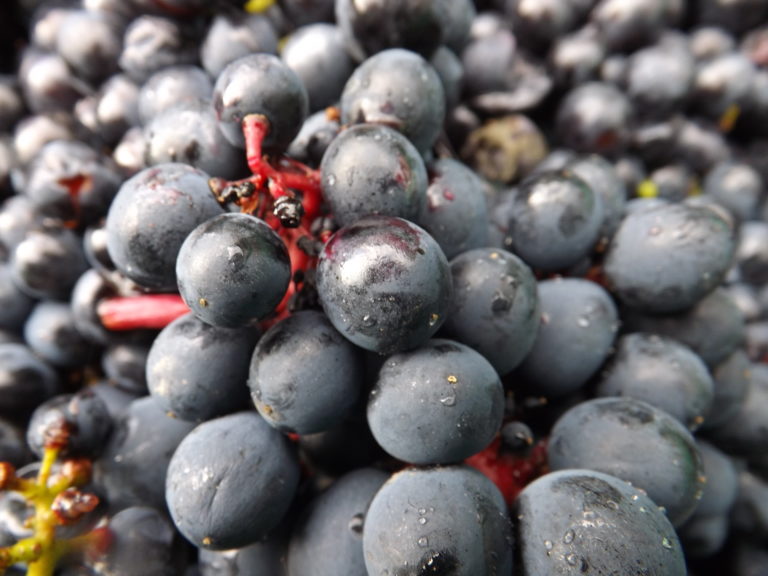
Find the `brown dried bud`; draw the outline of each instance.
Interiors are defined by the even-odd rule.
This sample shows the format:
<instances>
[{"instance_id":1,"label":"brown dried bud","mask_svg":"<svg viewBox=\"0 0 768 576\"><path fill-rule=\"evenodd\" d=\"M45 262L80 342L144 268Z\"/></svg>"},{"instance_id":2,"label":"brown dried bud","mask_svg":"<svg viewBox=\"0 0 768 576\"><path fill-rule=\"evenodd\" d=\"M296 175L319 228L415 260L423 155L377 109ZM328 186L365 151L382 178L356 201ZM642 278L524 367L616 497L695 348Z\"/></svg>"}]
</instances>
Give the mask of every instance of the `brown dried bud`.
<instances>
[{"instance_id":1,"label":"brown dried bud","mask_svg":"<svg viewBox=\"0 0 768 576\"><path fill-rule=\"evenodd\" d=\"M49 424L44 433L44 448L63 449L67 447L72 430L72 424L63 418L61 418Z\"/></svg>"},{"instance_id":2,"label":"brown dried bud","mask_svg":"<svg viewBox=\"0 0 768 576\"><path fill-rule=\"evenodd\" d=\"M70 459L63 462L59 475L68 479L71 486L82 486L91 481L93 466L91 461L85 458Z\"/></svg>"},{"instance_id":3,"label":"brown dried bud","mask_svg":"<svg viewBox=\"0 0 768 576\"><path fill-rule=\"evenodd\" d=\"M98 497L89 493L85 493L71 487L57 495L50 507L62 525L70 524L95 509L99 502Z\"/></svg>"},{"instance_id":4,"label":"brown dried bud","mask_svg":"<svg viewBox=\"0 0 768 576\"><path fill-rule=\"evenodd\" d=\"M11 463L7 462L0 462L0 490L7 490L11 488L17 479L15 467Z\"/></svg>"}]
</instances>

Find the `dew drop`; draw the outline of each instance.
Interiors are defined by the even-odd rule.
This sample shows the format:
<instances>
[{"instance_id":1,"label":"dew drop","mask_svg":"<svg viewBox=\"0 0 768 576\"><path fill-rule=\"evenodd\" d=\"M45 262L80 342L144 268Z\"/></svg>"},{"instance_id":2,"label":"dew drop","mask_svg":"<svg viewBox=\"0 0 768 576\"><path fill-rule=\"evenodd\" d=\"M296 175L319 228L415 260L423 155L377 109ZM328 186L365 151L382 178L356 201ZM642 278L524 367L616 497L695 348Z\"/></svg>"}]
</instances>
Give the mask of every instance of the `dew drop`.
<instances>
[{"instance_id":1,"label":"dew drop","mask_svg":"<svg viewBox=\"0 0 768 576\"><path fill-rule=\"evenodd\" d=\"M663 537L661 542L662 546L666 549L673 549L673 545L671 541L666 537Z\"/></svg>"},{"instance_id":2,"label":"dew drop","mask_svg":"<svg viewBox=\"0 0 768 576\"><path fill-rule=\"evenodd\" d=\"M567 563L571 566L575 566L578 564L579 558L576 554L570 553L572 554L568 554L565 558Z\"/></svg>"},{"instance_id":3,"label":"dew drop","mask_svg":"<svg viewBox=\"0 0 768 576\"><path fill-rule=\"evenodd\" d=\"M451 407L455 405L456 401L456 399L455 395L449 395L451 396L447 396L440 399L440 402L445 406Z\"/></svg>"},{"instance_id":4,"label":"dew drop","mask_svg":"<svg viewBox=\"0 0 768 576\"><path fill-rule=\"evenodd\" d=\"M573 542L575 538L575 533L573 530L569 530L564 534L563 541L565 544L569 544Z\"/></svg>"},{"instance_id":5,"label":"dew drop","mask_svg":"<svg viewBox=\"0 0 768 576\"><path fill-rule=\"evenodd\" d=\"M421 517L418 519L418 523L421 525L425 525L428 522L427 518L423 517Z\"/></svg>"},{"instance_id":6,"label":"dew drop","mask_svg":"<svg viewBox=\"0 0 768 576\"><path fill-rule=\"evenodd\" d=\"M548 540L545 540L544 542L544 546L547 551L551 551L552 550L554 546L552 541Z\"/></svg>"},{"instance_id":7,"label":"dew drop","mask_svg":"<svg viewBox=\"0 0 768 576\"><path fill-rule=\"evenodd\" d=\"M418 546L423 548L428 546L429 544L428 538L421 536L417 541Z\"/></svg>"},{"instance_id":8,"label":"dew drop","mask_svg":"<svg viewBox=\"0 0 768 576\"><path fill-rule=\"evenodd\" d=\"M425 515L427 512L428 511L424 508L419 508L418 510L418 514L421 515Z\"/></svg>"},{"instance_id":9,"label":"dew drop","mask_svg":"<svg viewBox=\"0 0 768 576\"><path fill-rule=\"evenodd\" d=\"M607 500L606 503L607 506L613 510L618 510L619 508L619 504L616 502L612 500Z\"/></svg>"},{"instance_id":10,"label":"dew drop","mask_svg":"<svg viewBox=\"0 0 768 576\"><path fill-rule=\"evenodd\" d=\"M375 326L377 322L376 319L369 315L365 315L362 319L362 321L363 325L367 327L371 327Z\"/></svg>"}]
</instances>

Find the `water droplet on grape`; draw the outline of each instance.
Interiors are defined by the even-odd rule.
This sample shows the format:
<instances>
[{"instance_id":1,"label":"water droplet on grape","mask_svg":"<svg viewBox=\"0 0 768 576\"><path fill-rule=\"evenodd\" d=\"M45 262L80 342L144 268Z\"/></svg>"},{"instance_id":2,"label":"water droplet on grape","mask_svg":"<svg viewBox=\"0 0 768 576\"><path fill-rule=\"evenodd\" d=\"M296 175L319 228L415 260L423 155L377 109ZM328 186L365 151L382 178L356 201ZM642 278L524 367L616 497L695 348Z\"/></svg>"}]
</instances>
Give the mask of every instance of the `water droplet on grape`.
<instances>
[{"instance_id":1,"label":"water droplet on grape","mask_svg":"<svg viewBox=\"0 0 768 576\"><path fill-rule=\"evenodd\" d=\"M572 554L568 554L565 558L567 563L572 566L577 566L579 557L575 554L571 553Z\"/></svg>"},{"instance_id":2,"label":"water droplet on grape","mask_svg":"<svg viewBox=\"0 0 768 576\"><path fill-rule=\"evenodd\" d=\"M551 551L552 550L554 546L553 542L549 540L545 540L544 542L544 546L547 551Z\"/></svg>"},{"instance_id":3,"label":"water droplet on grape","mask_svg":"<svg viewBox=\"0 0 768 576\"><path fill-rule=\"evenodd\" d=\"M663 537L661 543L664 548L669 549L673 549L673 545L671 541L666 537Z\"/></svg>"},{"instance_id":4,"label":"water droplet on grape","mask_svg":"<svg viewBox=\"0 0 768 576\"><path fill-rule=\"evenodd\" d=\"M572 543L575 538L575 533L573 530L569 530L564 534L563 541L566 545Z\"/></svg>"},{"instance_id":5,"label":"water droplet on grape","mask_svg":"<svg viewBox=\"0 0 768 576\"><path fill-rule=\"evenodd\" d=\"M420 537L417 541L418 546L423 548L428 546L429 542L427 537Z\"/></svg>"},{"instance_id":6,"label":"water droplet on grape","mask_svg":"<svg viewBox=\"0 0 768 576\"><path fill-rule=\"evenodd\" d=\"M376 325L377 323L376 319L369 315L365 315L364 317L363 315L362 321L363 325L367 327L372 327Z\"/></svg>"},{"instance_id":7,"label":"water droplet on grape","mask_svg":"<svg viewBox=\"0 0 768 576\"><path fill-rule=\"evenodd\" d=\"M452 395L441 398L440 401L443 405L450 407L454 406L456 402L456 398L455 395Z\"/></svg>"}]
</instances>

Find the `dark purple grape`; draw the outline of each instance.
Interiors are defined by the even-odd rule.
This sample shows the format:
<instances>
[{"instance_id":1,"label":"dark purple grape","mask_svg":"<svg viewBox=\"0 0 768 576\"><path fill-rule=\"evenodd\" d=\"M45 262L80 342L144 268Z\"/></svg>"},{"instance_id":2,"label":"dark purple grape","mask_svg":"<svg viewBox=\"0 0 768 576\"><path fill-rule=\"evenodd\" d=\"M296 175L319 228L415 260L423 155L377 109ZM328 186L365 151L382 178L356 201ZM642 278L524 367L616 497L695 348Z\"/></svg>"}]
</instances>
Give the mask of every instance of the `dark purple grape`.
<instances>
[{"instance_id":1,"label":"dark purple grape","mask_svg":"<svg viewBox=\"0 0 768 576\"><path fill-rule=\"evenodd\" d=\"M530 351L534 344L540 324L540 309L536 281L529 267L516 256L504 250L488 248L480 248L461 253L450 262L454 293L452 307L444 325L445 334L479 351L494 367L500 375L506 375L518 365Z\"/></svg>"},{"instance_id":2,"label":"dark purple grape","mask_svg":"<svg viewBox=\"0 0 768 576\"><path fill-rule=\"evenodd\" d=\"M537 396L561 397L579 390L597 372L612 350L618 327L618 314L614 303L606 291L599 285L587 280L576 278L539 281L538 290L541 314L539 327L534 344L514 374L522 378L525 391Z\"/></svg>"},{"instance_id":3,"label":"dark purple grape","mask_svg":"<svg viewBox=\"0 0 768 576\"><path fill-rule=\"evenodd\" d=\"M238 548L252 544L261 539L280 522L288 510L297 488L299 477L299 463L286 438L270 426L255 411L235 414L208 421L199 425L179 444L169 465L166 486L166 499L175 525L183 535L198 547L216 550Z\"/></svg>"},{"instance_id":4,"label":"dark purple grape","mask_svg":"<svg viewBox=\"0 0 768 576\"><path fill-rule=\"evenodd\" d=\"M750 366L747 390L739 408L732 417L717 426L707 430L707 438L715 445L733 455L748 457L762 454L768 438L768 412L766 408L768 404L768 369L763 365L758 364Z\"/></svg>"},{"instance_id":5,"label":"dark purple grape","mask_svg":"<svg viewBox=\"0 0 768 576\"><path fill-rule=\"evenodd\" d=\"M162 112L187 101L209 100L213 90L213 83L206 73L199 66L189 65L166 67L154 73L142 84L138 94L138 99L137 103L139 119L144 126Z\"/></svg>"},{"instance_id":6,"label":"dark purple grape","mask_svg":"<svg viewBox=\"0 0 768 576\"><path fill-rule=\"evenodd\" d=\"M308 96L303 84L295 72L276 56L260 53L241 57L228 65L217 78L214 88L212 103L220 128L229 142L240 148L246 148L241 124L243 119L248 114L258 114L264 116L269 124L269 130L262 144L266 150L284 150L298 133L301 126L308 113Z\"/></svg>"},{"instance_id":7,"label":"dark purple grape","mask_svg":"<svg viewBox=\"0 0 768 576\"><path fill-rule=\"evenodd\" d=\"M25 340L34 352L54 366L59 367L71 368L82 367L96 356L96 351L88 340L78 331L75 323L74 314L69 303L46 301L40 301L32 310L24 325L24 336Z\"/></svg>"},{"instance_id":8,"label":"dark purple grape","mask_svg":"<svg viewBox=\"0 0 768 576\"><path fill-rule=\"evenodd\" d=\"M281 58L297 75L305 86L309 100L309 111L314 112L335 104L339 101L345 85L354 68L353 62L347 51L339 28L333 24L317 23L298 28L291 33L281 51Z\"/></svg>"},{"instance_id":9,"label":"dark purple grape","mask_svg":"<svg viewBox=\"0 0 768 576\"><path fill-rule=\"evenodd\" d=\"M342 31L349 51L357 61L361 61L370 56L384 50L399 47L429 57L442 41L445 26L448 22L444 0L407 0L383 3L375 2L360 3L353 0L335 0L335 19Z\"/></svg>"},{"instance_id":10,"label":"dark purple grape","mask_svg":"<svg viewBox=\"0 0 768 576\"><path fill-rule=\"evenodd\" d=\"M555 471L572 468L583 468L614 475L645 491L656 504L664 507L671 523L677 527L692 515L702 495L705 482L700 455L692 435L681 423L665 412L644 402L630 398L601 398L580 403L566 411L553 427L548 446L548 459L551 470ZM654 446L653 450L643 450L642 446Z\"/></svg>"},{"instance_id":11,"label":"dark purple grape","mask_svg":"<svg viewBox=\"0 0 768 576\"><path fill-rule=\"evenodd\" d=\"M176 289L176 260L183 241L197 225L223 212L208 186L208 175L202 171L180 163L171 163L145 169L123 183L110 207L106 220L107 240L109 253L117 269L141 286L161 290Z\"/></svg>"},{"instance_id":12,"label":"dark purple grape","mask_svg":"<svg viewBox=\"0 0 768 576\"><path fill-rule=\"evenodd\" d=\"M622 396L644 401L667 412L693 431L704 423L714 404L715 386L706 366L700 358L687 347L672 339L651 334L635 333L620 337L616 344L616 352L605 366L596 388L597 396Z\"/></svg>"},{"instance_id":13,"label":"dark purple grape","mask_svg":"<svg viewBox=\"0 0 768 576\"><path fill-rule=\"evenodd\" d=\"M349 576L362 576L366 575L362 538L366 512L373 497L389 477L385 472L371 468L360 468L340 477L325 491L313 499L304 509L303 515L292 532L287 555L287 565L291 576L335 576L342 574Z\"/></svg>"},{"instance_id":14,"label":"dark purple grape","mask_svg":"<svg viewBox=\"0 0 768 576\"><path fill-rule=\"evenodd\" d=\"M515 570L522 576L533 576L543 574L561 574L565 576L576 576L582 574L642 574L650 576L683 576L687 574L685 558L675 530L667 518L644 492L611 475L591 470L574 469L550 473L528 485L515 502L512 513L517 519L515 533L519 562Z\"/></svg>"},{"instance_id":15,"label":"dark purple grape","mask_svg":"<svg viewBox=\"0 0 768 576\"><path fill-rule=\"evenodd\" d=\"M194 64L197 60L197 47L187 35L181 24L173 19L149 14L142 14L133 20L125 31L121 53L118 62L121 69L138 82L143 82L156 72L168 66L188 64Z\"/></svg>"},{"instance_id":16,"label":"dark purple grape","mask_svg":"<svg viewBox=\"0 0 768 576\"><path fill-rule=\"evenodd\" d=\"M44 145L30 164L24 193L30 197L40 214L86 225L92 224L105 217L123 179L109 158L100 152L80 141L57 140Z\"/></svg>"},{"instance_id":17,"label":"dark purple grape","mask_svg":"<svg viewBox=\"0 0 768 576\"><path fill-rule=\"evenodd\" d=\"M6 132L11 131L16 122L22 118L25 111L26 102L21 92L21 88L16 77L12 75L0 75L0 131Z\"/></svg>"},{"instance_id":18,"label":"dark purple grape","mask_svg":"<svg viewBox=\"0 0 768 576\"><path fill-rule=\"evenodd\" d=\"M95 113L99 136L110 145L116 144L128 129L139 124L139 101L140 87L125 74L114 74L101 87L95 98Z\"/></svg>"},{"instance_id":19,"label":"dark purple grape","mask_svg":"<svg viewBox=\"0 0 768 576\"><path fill-rule=\"evenodd\" d=\"M38 458L42 458L44 450L52 432L60 427L67 431L66 443L62 450L62 454L68 457L76 457L97 458L104 450L108 437L112 430L113 422L106 405L100 396L85 390L74 394L65 394L56 396L39 405L32 414L26 433L28 445Z\"/></svg>"},{"instance_id":20,"label":"dark purple grape","mask_svg":"<svg viewBox=\"0 0 768 576\"><path fill-rule=\"evenodd\" d=\"M49 365L34 354L27 345L12 343L2 343L0 347L0 413L6 417L18 418L29 414L40 404L60 391L60 380L58 375Z\"/></svg>"},{"instance_id":21,"label":"dark purple grape","mask_svg":"<svg viewBox=\"0 0 768 576\"><path fill-rule=\"evenodd\" d=\"M380 370L376 383L369 395L367 410L368 423L375 438L385 451L402 461L421 465L457 463L479 452L488 445L500 429L502 421L504 391L498 374L486 359L468 346L450 340L433 339L414 350L389 356Z\"/></svg>"},{"instance_id":22,"label":"dark purple grape","mask_svg":"<svg viewBox=\"0 0 768 576\"><path fill-rule=\"evenodd\" d=\"M76 10L69 13L62 21L58 29L55 43L57 51L74 71L81 77L92 83L99 83L118 70L118 59L123 48L121 23L106 12L83 10Z\"/></svg>"},{"instance_id":23,"label":"dark purple grape","mask_svg":"<svg viewBox=\"0 0 768 576\"><path fill-rule=\"evenodd\" d=\"M585 27L554 39L548 56L555 82L561 87L567 88L598 79L600 68L606 57L606 49L593 28Z\"/></svg>"},{"instance_id":24,"label":"dark purple grape","mask_svg":"<svg viewBox=\"0 0 768 576\"><path fill-rule=\"evenodd\" d=\"M158 113L144 126L145 162L148 166L174 162L182 163L199 169L209 174L224 178L241 178L247 171L242 150L235 147L227 140L220 129L215 115L208 101L204 100L193 101L189 100Z\"/></svg>"},{"instance_id":25,"label":"dark purple grape","mask_svg":"<svg viewBox=\"0 0 768 576\"><path fill-rule=\"evenodd\" d=\"M550 0L510 0L505 3L506 12L509 17L521 44L527 48L537 51L546 51L552 42L574 29L582 16L579 10L578 2L572 1Z\"/></svg>"},{"instance_id":26,"label":"dark purple grape","mask_svg":"<svg viewBox=\"0 0 768 576\"><path fill-rule=\"evenodd\" d=\"M330 144L340 132L341 126L337 120L328 117L325 111L318 111L305 119L299 132L286 151L287 155L313 167L319 166L326 151Z\"/></svg>"},{"instance_id":27,"label":"dark purple grape","mask_svg":"<svg viewBox=\"0 0 768 576\"><path fill-rule=\"evenodd\" d=\"M104 350L101 359L101 367L106 377L114 386L132 393L143 395L147 393L147 379L146 375L147 359L150 348L150 344L139 342L134 343L126 342L124 343L114 343Z\"/></svg>"},{"instance_id":28,"label":"dark purple grape","mask_svg":"<svg viewBox=\"0 0 768 576\"><path fill-rule=\"evenodd\" d=\"M565 164L564 169L573 173L584 181L602 201L603 209L603 220L600 234L602 239L610 239L624 216L627 197L627 187L621 179L616 169L605 159L596 155L577 157Z\"/></svg>"},{"instance_id":29,"label":"dark purple grape","mask_svg":"<svg viewBox=\"0 0 768 576\"><path fill-rule=\"evenodd\" d=\"M629 58L626 81L627 91L638 117L663 119L680 110L686 102L694 83L695 72L693 56L684 42L682 46L667 42L660 42L652 46L637 51Z\"/></svg>"},{"instance_id":30,"label":"dark purple grape","mask_svg":"<svg viewBox=\"0 0 768 576\"><path fill-rule=\"evenodd\" d=\"M421 153L425 153L433 146L441 131L445 115L445 96L441 80L427 60L408 50L393 48L370 57L357 67L347 82L341 95L342 122L346 124L375 123L387 125L403 133Z\"/></svg>"},{"instance_id":31,"label":"dark purple grape","mask_svg":"<svg viewBox=\"0 0 768 576\"><path fill-rule=\"evenodd\" d=\"M654 315L627 310L622 310L622 330L629 332L647 332L668 336L685 344L700 356L708 366L713 367L723 361L737 349L743 341L745 333L745 324L743 316L725 290L718 288L691 308L678 313Z\"/></svg>"},{"instance_id":32,"label":"dark purple grape","mask_svg":"<svg viewBox=\"0 0 768 576\"><path fill-rule=\"evenodd\" d=\"M616 232L606 254L605 273L612 291L626 305L649 313L678 312L691 307L715 289L723 279L729 267L735 249L733 231L723 219L710 209L682 204L672 204L627 215Z\"/></svg>"},{"instance_id":33,"label":"dark purple grape","mask_svg":"<svg viewBox=\"0 0 768 576\"><path fill-rule=\"evenodd\" d=\"M14 128L13 143L17 161L22 165L26 165L46 143L56 140L74 140L74 130L71 118L65 114L55 113L26 116L18 122Z\"/></svg>"},{"instance_id":34,"label":"dark purple grape","mask_svg":"<svg viewBox=\"0 0 768 576\"><path fill-rule=\"evenodd\" d=\"M758 210L763 200L764 184L759 172L747 164L734 162L723 162L714 166L707 173L703 183L703 192L725 207L739 221L755 220L758 214Z\"/></svg>"},{"instance_id":35,"label":"dark purple grape","mask_svg":"<svg viewBox=\"0 0 768 576\"><path fill-rule=\"evenodd\" d=\"M180 248L176 265L179 292L186 303L198 318L214 326L237 327L262 319L272 313L283 298L291 277L289 256L283 240L262 220L245 213L225 213L205 221L190 232Z\"/></svg>"},{"instance_id":36,"label":"dark purple grape","mask_svg":"<svg viewBox=\"0 0 768 576\"><path fill-rule=\"evenodd\" d=\"M90 93L90 88L85 82L76 77L65 61L59 54L31 48L26 50L23 54L19 69L19 80L26 107L33 112L41 114L59 111L69 111L79 99Z\"/></svg>"},{"instance_id":37,"label":"dark purple grape","mask_svg":"<svg viewBox=\"0 0 768 576\"><path fill-rule=\"evenodd\" d=\"M320 302L335 328L354 343L368 350L386 354L419 346L434 334L446 319L453 291L448 263L438 244L421 228L403 219L381 216L371 216L359 220L335 233L326 244L320 256L317 268L317 286Z\"/></svg>"},{"instance_id":38,"label":"dark purple grape","mask_svg":"<svg viewBox=\"0 0 768 576\"><path fill-rule=\"evenodd\" d=\"M597 195L584 181L573 173L565 171L535 175L524 181L513 193L505 247L522 258L532 268L547 271L558 271L574 264L589 254L596 243L604 220L604 209L601 196Z\"/></svg>"},{"instance_id":39,"label":"dark purple grape","mask_svg":"<svg viewBox=\"0 0 768 576\"><path fill-rule=\"evenodd\" d=\"M465 87L465 74L463 64L457 55L451 50L444 46L439 46L428 62L434 69L441 81L444 90L446 111L450 110L459 105L463 91Z\"/></svg>"},{"instance_id":40,"label":"dark purple grape","mask_svg":"<svg viewBox=\"0 0 768 576\"><path fill-rule=\"evenodd\" d=\"M599 0L590 13L591 22L596 25L608 48L614 51L631 51L654 41L664 27L666 2L662 0Z\"/></svg>"},{"instance_id":41,"label":"dark purple grape","mask_svg":"<svg viewBox=\"0 0 768 576\"><path fill-rule=\"evenodd\" d=\"M609 84L600 82L589 82L573 88L560 102L556 120L557 132L561 143L581 153L615 154L623 150L629 138L629 124L633 113L631 104L626 96L617 88Z\"/></svg>"},{"instance_id":42,"label":"dark purple grape","mask_svg":"<svg viewBox=\"0 0 768 576\"><path fill-rule=\"evenodd\" d=\"M155 576L173 576L179 574L179 561L178 536L165 514L153 507L139 504L120 511L109 519L109 529L113 539L107 555L101 561L93 562L92 572L87 573L95 576L139 576L151 574Z\"/></svg>"},{"instance_id":43,"label":"dark purple grape","mask_svg":"<svg viewBox=\"0 0 768 576\"><path fill-rule=\"evenodd\" d=\"M198 422L229 414L248 407L249 402L247 386L248 364L259 334L257 330L246 328L233 329L212 326L203 322L190 313L173 321L160 332L153 342L146 360L146 381L150 393L165 412L179 419Z\"/></svg>"},{"instance_id":44,"label":"dark purple grape","mask_svg":"<svg viewBox=\"0 0 768 576\"><path fill-rule=\"evenodd\" d=\"M259 412L269 424L280 430L304 435L326 431L342 423L356 407L362 391L363 361L361 351L340 335L322 312L311 310L297 312L275 324L261 338L252 354L248 379L252 400Z\"/></svg>"},{"instance_id":45,"label":"dark purple grape","mask_svg":"<svg viewBox=\"0 0 768 576\"><path fill-rule=\"evenodd\" d=\"M18 287L14 282L10 267L7 263L0 265L0 328L16 332L21 330L28 316L35 306L35 300Z\"/></svg>"},{"instance_id":46,"label":"dark purple grape","mask_svg":"<svg viewBox=\"0 0 768 576\"><path fill-rule=\"evenodd\" d=\"M152 506L159 510L166 510L165 483L169 461L180 442L193 428L195 424L168 417L152 397L145 396L132 401L121 418L114 423L114 429L101 458L94 463L94 481L105 490L110 509L116 511L132 506Z\"/></svg>"},{"instance_id":47,"label":"dark purple grape","mask_svg":"<svg viewBox=\"0 0 768 576\"><path fill-rule=\"evenodd\" d=\"M475 576L508 575L512 573L512 529L506 506L498 489L484 476L472 468L460 466L407 469L396 474L376 493L366 514L363 526L363 548L368 574L449 574L457 576Z\"/></svg>"},{"instance_id":48,"label":"dark purple grape","mask_svg":"<svg viewBox=\"0 0 768 576\"><path fill-rule=\"evenodd\" d=\"M403 218L412 221L416 220L426 202L427 174L421 155L402 134L388 127L372 124L359 124L346 129L330 143L323 157L320 169L322 175L321 184L324 198L328 203L334 218L341 226L351 225L364 216L377 215Z\"/></svg>"},{"instance_id":49,"label":"dark purple grape","mask_svg":"<svg viewBox=\"0 0 768 576\"><path fill-rule=\"evenodd\" d=\"M486 194L489 185L467 166L456 160L443 157L428 164L429 184L426 191L426 199L416 220L438 243L449 260L463 252L488 245L488 220Z\"/></svg>"},{"instance_id":50,"label":"dark purple grape","mask_svg":"<svg viewBox=\"0 0 768 576\"><path fill-rule=\"evenodd\" d=\"M13 278L19 288L34 298L61 300L67 299L80 275L88 268L80 239L71 229L51 226L46 228L29 232L24 240L15 247L11 260L11 270Z\"/></svg>"},{"instance_id":51,"label":"dark purple grape","mask_svg":"<svg viewBox=\"0 0 768 576\"><path fill-rule=\"evenodd\" d=\"M216 14L211 23L200 47L200 59L203 67L211 78L216 79L229 64L242 57L257 53L276 54L278 42L277 33L269 19L260 14L251 14L245 15L239 12Z\"/></svg>"}]
</instances>

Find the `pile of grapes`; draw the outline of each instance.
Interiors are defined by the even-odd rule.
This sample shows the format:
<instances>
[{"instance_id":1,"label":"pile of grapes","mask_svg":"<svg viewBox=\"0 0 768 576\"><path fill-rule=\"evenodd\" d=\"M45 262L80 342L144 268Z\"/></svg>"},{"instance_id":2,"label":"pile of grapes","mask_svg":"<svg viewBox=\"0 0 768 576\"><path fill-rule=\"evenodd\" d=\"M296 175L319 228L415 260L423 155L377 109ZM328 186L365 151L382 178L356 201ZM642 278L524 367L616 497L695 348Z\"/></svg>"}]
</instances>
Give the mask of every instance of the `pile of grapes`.
<instances>
[{"instance_id":1,"label":"pile of grapes","mask_svg":"<svg viewBox=\"0 0 768 576\"><path fill-rule=\"evenodd\" d=\"M41 576L711 576L766 576L768 566L768 0L7 0L0 32L0 574Z\"/></svg>"}]
</instances>

